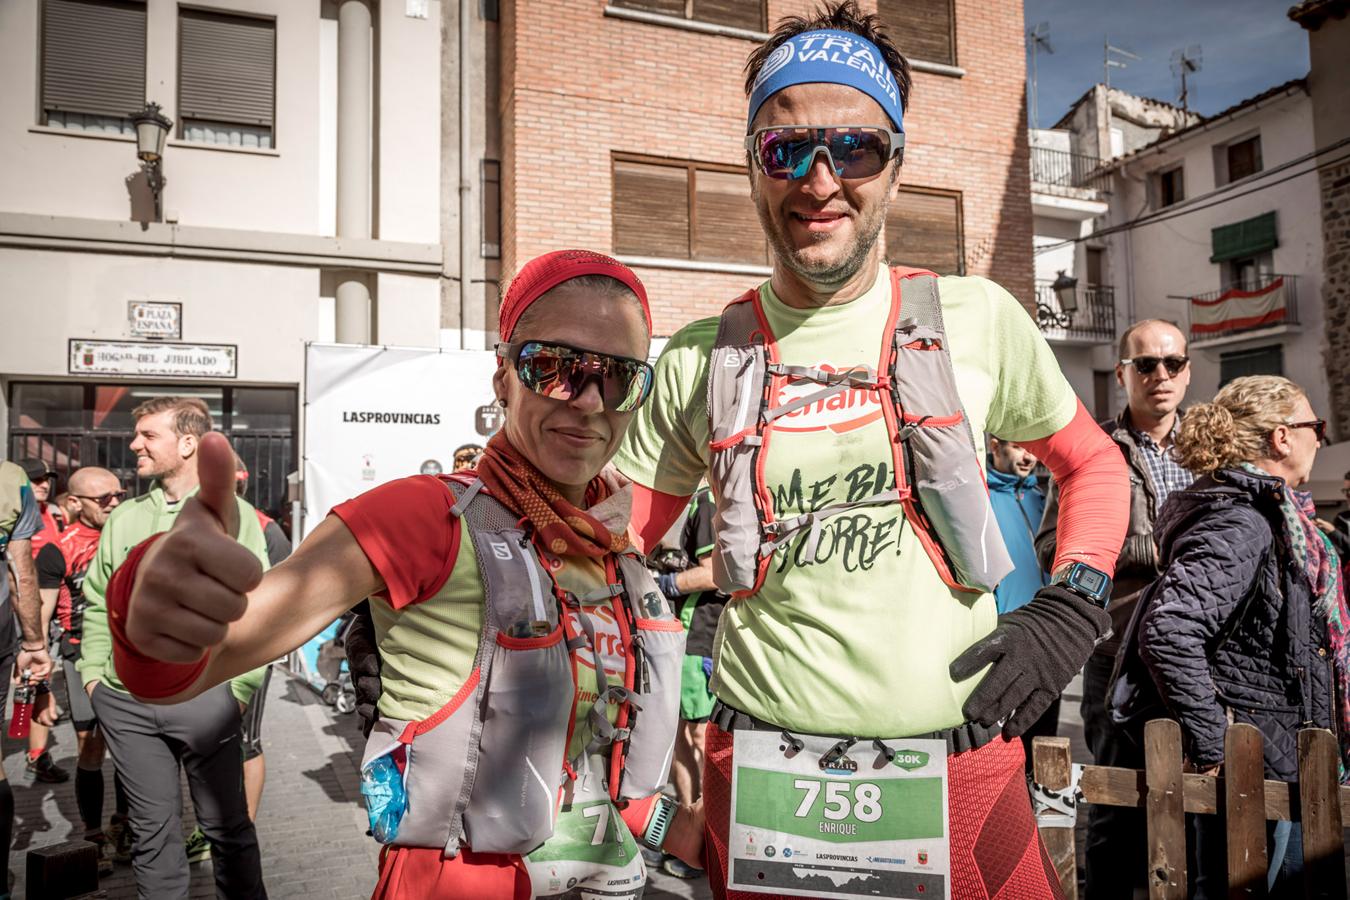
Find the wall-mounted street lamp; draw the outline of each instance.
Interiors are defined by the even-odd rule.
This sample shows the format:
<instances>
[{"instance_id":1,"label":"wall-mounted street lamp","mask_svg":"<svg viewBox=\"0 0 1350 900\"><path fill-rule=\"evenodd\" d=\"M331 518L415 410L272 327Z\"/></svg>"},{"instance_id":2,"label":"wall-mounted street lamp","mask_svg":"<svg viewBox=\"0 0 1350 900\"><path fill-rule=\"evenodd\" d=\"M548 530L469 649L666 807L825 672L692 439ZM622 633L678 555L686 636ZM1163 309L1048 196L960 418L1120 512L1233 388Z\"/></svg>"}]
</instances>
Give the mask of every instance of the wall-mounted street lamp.
<instances>
[{"instance_id":1,"label":"wall-mounted street lamp","mask_svg":"<svg viewBox=\"0 0 1350 900\"><path fill-rule=\"evenodd\" d=\"M1051 326L1066 329L1071 327L1073 316L1079 309L1077 289L1078 279L1066 274L1065 270L1060 270L1056 279L1050 286L1056 298L1058 310L1045 303L1037 301L1037 320L1042 328Z\"/></svg>"},{"instance_id":2,"label":"wall-mounted street lamp","mask_svg":"<svg viewBox=\"0 0 1350 900\"><path fill-rule=\"evenodd\" d=\"M144 109L132 116L131 120L136 129L137 155L140 160L154 199L155 221L162 221L162 191L164 184L162 165L162 157L167 135L173 123L161 110L159 104L150 101Z\"/></svg>"}]
</instances>

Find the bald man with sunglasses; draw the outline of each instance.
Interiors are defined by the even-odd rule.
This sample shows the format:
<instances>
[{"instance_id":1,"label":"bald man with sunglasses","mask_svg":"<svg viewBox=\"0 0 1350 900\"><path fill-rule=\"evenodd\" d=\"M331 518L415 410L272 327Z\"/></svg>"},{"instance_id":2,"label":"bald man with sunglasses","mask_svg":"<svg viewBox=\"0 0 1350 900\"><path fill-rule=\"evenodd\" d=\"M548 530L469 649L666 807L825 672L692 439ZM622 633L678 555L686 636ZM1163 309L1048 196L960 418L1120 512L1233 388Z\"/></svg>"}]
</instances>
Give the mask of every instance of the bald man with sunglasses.
<instances>
[{"instance_id":1,"label":"bald man with sunglasses","mask_svg":"<svg viewBox=\"0 0 1350 900\"><path fill-rule=\"evenodd\" d=\"M1117 649L1142 591L1159 576L1158 553L1153 535L1155 516L1169 494L1190 487L1194 477L1177 463L1170 452L1180 421L1179 409L1191 379L1186 337L1175 323L1157 319L1135 322L1120 336L1116 376L1127 397L1127 406L1117 417L1099 423L1116 444L1130 469L1130 513L1126 539L1116 563L1116 576L1109 606L1115 637L1098 645L1084 668L1081 708L1085 737L1097 765L1143 768L1142 735L1115 725L1105 704ZM1146 869L1145 822L1140 810L1093 805L1090 810L1086 852L1086 896L1094 898L1130 897L1135 886L1143 886ZM1043 565L1056 554L1059 490L1052 483L1036 547Z\"/></svg>"}]
</instances>

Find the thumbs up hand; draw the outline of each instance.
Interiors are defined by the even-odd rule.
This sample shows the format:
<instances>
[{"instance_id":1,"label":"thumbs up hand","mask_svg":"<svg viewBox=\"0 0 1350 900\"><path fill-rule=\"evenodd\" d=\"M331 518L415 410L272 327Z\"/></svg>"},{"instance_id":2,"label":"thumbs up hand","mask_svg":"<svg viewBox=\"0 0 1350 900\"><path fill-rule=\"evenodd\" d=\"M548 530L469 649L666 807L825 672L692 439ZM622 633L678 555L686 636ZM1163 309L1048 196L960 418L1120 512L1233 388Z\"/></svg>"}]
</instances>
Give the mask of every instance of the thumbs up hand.
<instances>
[{"instance_id":1,"label":"thumbs up hand","mask_svg":"<svg viewBox=\"0 0 1350 900\"><path fill-rule=\"evenodd\" d=\"M166 662L191 663L224 640L230 623L242 617L247 607L246 593L259 585L264 571L256 556L235 540L239 527L239 513L234 491L235 464L233 451L224 435L214 432L202 437L198 449L199 494L187 501L171 530L151 546L137 569L126 621L126 635L140 653Z\"/></svg>"}]
</instances>

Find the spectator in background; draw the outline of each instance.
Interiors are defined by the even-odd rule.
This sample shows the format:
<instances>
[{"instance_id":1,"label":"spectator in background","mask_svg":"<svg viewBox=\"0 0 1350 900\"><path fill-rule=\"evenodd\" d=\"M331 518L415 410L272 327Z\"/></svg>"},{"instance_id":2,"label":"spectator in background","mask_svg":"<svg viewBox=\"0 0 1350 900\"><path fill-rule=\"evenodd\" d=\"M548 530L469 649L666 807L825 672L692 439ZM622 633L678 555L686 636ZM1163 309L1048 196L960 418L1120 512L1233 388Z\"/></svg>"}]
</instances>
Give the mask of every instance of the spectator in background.
<instances>
[{"instance_id":1,"label":"spectator in background","mask_svg":"<svg viewBox=\"0 0 1350 900\"><path fill-rule=\"evenodd\" d=\"M987 466L987 481L992 505L1005 544L1016 568L997 585L995 592L998 614L1003 615L1028 603L1040 589L1049 583L1049 576L1038 560L1034 541L1045 509L1045 496L1034 473L1037 463L1035 455L1017 443L989 436L990 451ZM1039 719L1020 736L1026 751L1026 770L1030 772L1032 764L1031 747L1035 737L1057 735L1060 701L1057 697Z\"/></svg>"},{"instance_id":2,"label":"spectator in background","mask_svg":"<svg viewBox=\"0 0 1350 900\"><path fill-rule=\"evenodd\" d=\"M701 798L706 729L715 701L710 685L714 640L720 615L729 598L717 591L712 572L712 553L715 541L713 519L716 510L710 489L705 486L692 496L680 539L681 549L690 566L681 572L660 574L658 582L686 629L685 657L681 676L680 721L671 768L671 780L680 804L694 805ZM661 867L671 875L684 879L701 878L704 872L667 853Z\"/></svg>"},{"instance_id":3,"label":"spectator in background","mask_svg":"<svg viewBox=\"0 0 1350 900\"><path fill-rule=\"evenodd\" d=\"M242 704L241 733L244 755L244 783L249 818L255 822L265 781L265 761L261 740L261 730L265 700L270 681L272 666L264 667L261 682L246 704ZM260 509L253 507L262 528L269 565L275 566L288 557L293 549L290 541L278 523ZM249 481L249 472L242 458L236 452L236 495L241 498L246 497Z\"/></svg>"},{"instance_id":4,"label":"spectator in background","mask_svg":"<svg viewBox=\"0 0 1350 900\"><path fill-rule=\"evenodd\" d=\"M69 523L56 542L44 545L36 557L39 587L44 607L54 603L60 628L60 656L68 705L77 737L78 756L75 780L76 804L85 829L83 837L99 846L100 875L110 874L113 860L130 863L130 832L127 826L127 800L120 782L115 780L116 810L105 833L102 823L104 796L103 764L107 749L87 693L83 690L76 667L80 652L85 601L83 593L83 579L95 554L104 523L126 496L115 473L98 467L83 467L70 474L67 510Z\"/></svg>"},{"instance_id":5,"label":"spectator in background","mask_svg":"<svg viewBox=\"0 0 1350 900\"><path fill-rule=\"evenodd\" d=\"M33 537L32 546L34 557L44 544L54 541L58 538L67 521L62 510L55 502L56 487L59 479L56 474L44 461L34 458L27 458L19 462L29 479L42 524L41 530Z\"/></svg>"},{"instance_id":6,"label":"spectator in background","mask_svg":"<svg viewBox=\"0 0 1350 900\"><path fill-rule=\"evenodd\" d=\"M1185 337L1174 323L1153 319L1133 323L1120 337L1116 375L1127 396L1127 406L1116 419L1101 422L1128 463L1131 492L1127 535L1118 560L1110 605L1113 637L1099 644L1084 668L1081 710L1085 739L1097 765L1143 769L1142 734L1116 726L1107 711L1106 699L1117 652L1141 591L1158 577L1158 554L1153 535L1156 515L1169 493L1189 486L1194 478L1170 454L1179 424L1178 408L1183 401L1191 377ZM1144 887L1147 864L1145 819L1142 809L1091 805L1086 843L1086 896L1093 898L1128 898ZM1055 557L1059 503L1058 487L1052 483L1036 546L1041 565L1049 566Z\"/></svg>"},{"instance_id":7,"label":"spectator in background","mask_svg":"<svg viewBox=\"0 0 1350 900\"><path fill-rule=\"evenodd\" d=\"M1340 557L1343 565L1350 561L1350 505L1339 513L1330 524L1319 519L1316 523L1330 538ZM1341 492L1347 503L1350 504L1350 471L1346 471L1343 477L1343 484Z\"/></svg>"},{"instance_id":8,"label":"spectator in background","mask_svg":"<svg viewBox=\"0 0 1350 900\"><path fill-rule=\"evenodd\" d=\"M1343 762L1350 759L1350 678L1350 619L1339 561L1328 537L1315 526L1311 495L1295 490L1308 480L1325 428L1299 386L1280 376L1235 378L1212 401L1188 410L1176 441L1180 463L1201 476L1192 489L1171 495L1156 523L1164 570L1139 611L1137 649L1166 708L1180 721L1188 770L1217 775L1224 758L1224 739L1229 722L1251 723L1263 732L1266 778L1297 782L1297 731L1304 726L1330 729L1340 734ZM1213 816L1193 817L1197 863L1193 896L1201 899L1228 897L1224 825ZM1270 897L1303 897L1301 828L1288 821L1268 823Z\"/></svg>"}]
</instances>

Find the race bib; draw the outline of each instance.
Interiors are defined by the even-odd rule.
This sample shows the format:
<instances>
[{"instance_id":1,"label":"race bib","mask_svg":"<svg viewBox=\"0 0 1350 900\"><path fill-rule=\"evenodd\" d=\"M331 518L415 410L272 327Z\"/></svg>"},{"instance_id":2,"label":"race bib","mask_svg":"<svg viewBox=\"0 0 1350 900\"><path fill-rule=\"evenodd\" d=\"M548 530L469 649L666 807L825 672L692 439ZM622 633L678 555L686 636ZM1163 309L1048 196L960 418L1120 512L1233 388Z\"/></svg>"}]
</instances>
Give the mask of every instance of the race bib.
<instances>
[{"instance_id":1,"label":"race bib","mask_svg":"<svg viewBox=\"0 0 1350 900\"><path fill-rule=\"evenodd\" d=\"M949 836L947 810L947 750L944 740L891 740L878 747L873 741L861 741L837 754L834 738L805 736L789 740L772 732L743 730L735 734L728 866L728 888L752 892L835 898L947 898L949 890Z\"/></svg>"}]
</instances>

